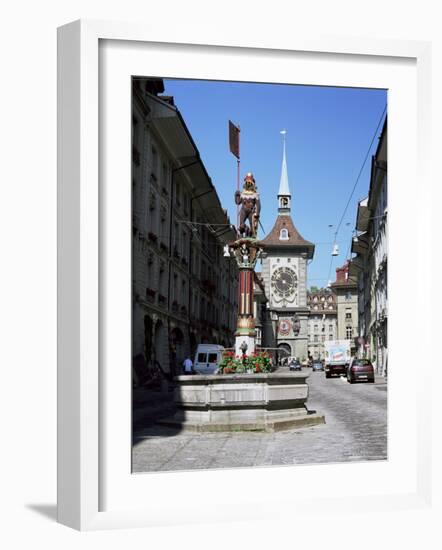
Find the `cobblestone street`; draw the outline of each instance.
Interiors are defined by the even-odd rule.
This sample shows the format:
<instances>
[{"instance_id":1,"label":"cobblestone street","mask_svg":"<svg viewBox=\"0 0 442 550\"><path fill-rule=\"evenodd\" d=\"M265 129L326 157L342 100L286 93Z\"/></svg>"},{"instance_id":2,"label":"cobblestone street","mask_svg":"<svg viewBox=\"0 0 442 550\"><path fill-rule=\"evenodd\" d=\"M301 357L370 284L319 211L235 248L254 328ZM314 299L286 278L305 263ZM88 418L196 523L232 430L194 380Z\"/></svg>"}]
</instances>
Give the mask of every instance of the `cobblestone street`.
<instances>
[{"instance_id":1,"label":"cobblestone street","mask_svg":"<svg viewBox=\"0 0 442 550\"><path fill-rule=\"evenodd\" d=\"M308 408L325 415L326 424L312 427L274 433L241 432L237 433L203 433L181 432L146 421L137 423L134 435L133 460L133 472L188 470L276 465L304 464L373 460L383 460L387 458L387 385L385 379L377 376L375 384L362 383L350 385L342 378L326 379L323 372L312 372L308 380L310 390Z\"/></svg>"}]
</instances>

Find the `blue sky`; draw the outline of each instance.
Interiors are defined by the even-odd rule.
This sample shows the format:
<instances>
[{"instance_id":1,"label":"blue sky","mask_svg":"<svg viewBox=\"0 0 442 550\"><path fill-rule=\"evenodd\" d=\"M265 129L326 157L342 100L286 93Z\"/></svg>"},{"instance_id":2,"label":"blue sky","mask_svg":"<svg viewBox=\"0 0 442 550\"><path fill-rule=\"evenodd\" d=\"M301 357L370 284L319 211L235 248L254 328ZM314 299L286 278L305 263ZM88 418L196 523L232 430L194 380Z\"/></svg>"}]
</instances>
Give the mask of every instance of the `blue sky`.
<instances>
[{"instance_id":1,"label":"blue sky","mask_svg":"<svg viewBox=\"0 0 442 550\"><path fill-rule=\"evenodd\" d=\"M332 259L331 254L334 235L387 101L387 90L322 87L228 82L177 80L165 80L165 94L172 95L195 141L207 170L217 190L223 207L228 209L232 223L237 219L233 196L236 186L237 163L228 146L228 119L241 127L241 180L249 170L254 174L262 202L261 221L266 233L270 232L277 215L277 201L282 159L282 138L280 130L287 129L286 146L289 183L292 196L292 219L304 238L316 244L315 256L308 269L309 286L325 286L331 269L331 279L335 280L335 268L345 262L355 222L357 201L367 196L372 155L375 151L379 139L374 140L369 156L337 236L340 254ZM259 239L265 234L260 230Z\"/></svg>"}]
</instances>

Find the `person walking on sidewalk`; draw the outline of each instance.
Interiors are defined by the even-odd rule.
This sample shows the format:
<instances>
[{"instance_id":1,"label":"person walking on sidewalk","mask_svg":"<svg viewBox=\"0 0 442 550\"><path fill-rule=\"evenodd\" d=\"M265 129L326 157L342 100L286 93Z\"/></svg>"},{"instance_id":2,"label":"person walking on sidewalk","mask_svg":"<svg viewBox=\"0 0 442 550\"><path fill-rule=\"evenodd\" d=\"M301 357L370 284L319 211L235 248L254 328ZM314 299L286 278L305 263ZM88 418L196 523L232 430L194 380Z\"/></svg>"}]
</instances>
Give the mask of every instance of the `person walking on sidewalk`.
<instances>
[{"instance_id":1,"label":"person walking on sidewalk","mask_svg":"<svg viewBox=\"0 0 442 550\"><path fill-rule=\"evenodd\" d=\"M193 374L193 363L189 356L187 356L183 363L183 368L184 374Z\"/></svg>"}]
</instances>

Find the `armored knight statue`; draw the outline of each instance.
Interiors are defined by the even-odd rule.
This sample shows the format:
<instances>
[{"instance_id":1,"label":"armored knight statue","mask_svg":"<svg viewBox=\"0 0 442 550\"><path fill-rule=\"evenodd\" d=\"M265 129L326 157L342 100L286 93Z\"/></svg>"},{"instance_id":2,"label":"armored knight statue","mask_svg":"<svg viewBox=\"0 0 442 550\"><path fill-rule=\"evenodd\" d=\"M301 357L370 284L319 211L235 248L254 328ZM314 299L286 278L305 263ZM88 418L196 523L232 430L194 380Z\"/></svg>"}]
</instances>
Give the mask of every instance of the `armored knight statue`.
<instances>
[{"instance_id":1,"label":"armored knight statue","mask_svg":"<svg viewBox=\"0 0 442 550\"><path fill-rule=\"evenodd\" d=\"M256 238L257 234L260 211L260 199L253 174L249 172L245 177L242 191L237 190L235 193L235 203L238 205L242 205L240 212L238 234L242 237Z\"/></svg>"}]
</instances>

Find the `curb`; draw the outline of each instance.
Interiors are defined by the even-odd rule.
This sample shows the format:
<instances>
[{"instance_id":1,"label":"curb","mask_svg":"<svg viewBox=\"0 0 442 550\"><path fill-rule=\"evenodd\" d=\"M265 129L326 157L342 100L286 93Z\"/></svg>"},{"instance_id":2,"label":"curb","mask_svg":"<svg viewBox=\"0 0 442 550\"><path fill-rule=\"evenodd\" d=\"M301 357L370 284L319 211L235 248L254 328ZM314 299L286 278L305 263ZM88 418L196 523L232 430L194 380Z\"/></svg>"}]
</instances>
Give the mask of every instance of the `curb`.
<instances>
[{"instance_id":1,"label":"curb","mask_svg":"<svg viewBox=\"0 0 442 550\"><path fill-rule=\"evenodd\" d=\"M280 431L309 427L321 424L325 424L325 416L318 414L311 414L287 420L263 423L247 423L215 424L207 423L197 424L184 421L180 421L173 418L158 420L156 423L166 427L177 428L181 431L185 431L201 433L218 432L259 432L272 433Z\"/></svg>"}]
</instances>

